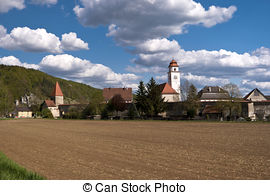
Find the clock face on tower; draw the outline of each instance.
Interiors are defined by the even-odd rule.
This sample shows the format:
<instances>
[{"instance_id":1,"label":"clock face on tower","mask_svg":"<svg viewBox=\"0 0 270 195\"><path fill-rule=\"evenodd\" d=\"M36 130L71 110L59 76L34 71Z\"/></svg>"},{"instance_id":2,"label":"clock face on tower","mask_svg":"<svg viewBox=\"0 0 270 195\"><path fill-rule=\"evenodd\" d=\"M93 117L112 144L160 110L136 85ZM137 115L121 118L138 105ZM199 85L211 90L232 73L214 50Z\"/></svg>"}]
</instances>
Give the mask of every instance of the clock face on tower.
<instances>
[{"instance_id":1,"label":"clock face on tower","mask_svg":"<svg viewBox=\"0 0 270 195\"><path fill-rule=\"evenodd\" d=\"M174 79L177 79L177 76L175 74Z\"/></svg>"}]
</instances>

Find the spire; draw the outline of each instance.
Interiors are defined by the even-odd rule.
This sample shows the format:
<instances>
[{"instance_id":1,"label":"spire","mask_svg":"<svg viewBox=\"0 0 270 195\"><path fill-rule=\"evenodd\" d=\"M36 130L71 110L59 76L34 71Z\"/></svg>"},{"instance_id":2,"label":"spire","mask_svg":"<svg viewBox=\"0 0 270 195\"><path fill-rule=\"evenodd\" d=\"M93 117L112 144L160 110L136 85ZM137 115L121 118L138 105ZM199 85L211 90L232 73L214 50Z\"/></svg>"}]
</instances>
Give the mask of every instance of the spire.
<instances>
[{"instance_id":1,"label":"spire","mask_svg":"<svg viewBox=\"0 0 270 195\"><path fill-rule=\"evenodd\" d=\"M170 63L169 67L179 67L179 66L175 60L173 59Z\"/></svg>"},{"instance_id":2,"label":"spire","mask_svg":"<svg viewBox=\"0 0 270 195\"><path fill-rule=\"evenodd\" d=\"M58 82L57 81L54 89L51 95L52 97L59 96L63 96L63 94L60 87Z\"/></svg>"}]
</instances>

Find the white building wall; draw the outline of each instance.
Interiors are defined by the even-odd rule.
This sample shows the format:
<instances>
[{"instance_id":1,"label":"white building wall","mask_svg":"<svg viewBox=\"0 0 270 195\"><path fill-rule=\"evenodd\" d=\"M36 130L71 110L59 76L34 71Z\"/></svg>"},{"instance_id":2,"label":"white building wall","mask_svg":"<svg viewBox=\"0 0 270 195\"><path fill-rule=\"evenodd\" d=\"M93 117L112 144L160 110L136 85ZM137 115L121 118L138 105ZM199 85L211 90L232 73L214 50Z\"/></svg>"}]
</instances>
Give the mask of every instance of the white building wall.
<instances>
[{"instance_id":1,"label":"white building wall","mask_svg":"<svg viewBox=\"0 0 270 195\"><path fill-rule=\"evenodd\" d=\"M248 103L248 118L249 116L251 120L256 120L256 116L254 112L255 111L254 108L254 103Z\"/></svg>"},{"instance_id":2,"label":"white building wall","mask_svg":"<svg viewBox=\"0 0 270 195\"><path fill-rule=\"evenodd\" d=\"M178 96L179 101L181 101L181 97L180 82L180 74L179 67L171 67L169 68L168 77L168 82L171 87L179 94Z\"/></svg>"},{"instance_id":3,"label":"white building wall","mask_svg":"<svg viewBox=\"0 0 270 195\"><path fill-rule=\"evenodd\" d=\"M251 101L263 101L267 100L265 97L260 94L257 96L255 96L254 92L251 94L250 95L247 99L250 100L251 98Z\"/></svg>"},{"instance_id":4,"label":"white building wall","mask_svg":"<svg viewBox=\"0 0 270 195\"><path fill-rule=\"evenodd\" d=\"M31 118L32 116L32 112L30 111L19 111L18 114L18 118Z\"/></svg>"},{"instance_id":5,"label":"white building wall","mask_svg":"<svg viewBox=\"0 0 270 195\"><path fill-rule=\"evenodd\" d=\"M179 96L178 94L162 94L162 98L166 98L164 100L164 102L179 102L180 101Z\"/></svg>"},{"instance_id":6,"label":"white building wall","mask_svg":"<svg viewBox=\"0 0 270 195\"><path fill-rule=\"evenodd\" d=\"M48 108L51 112L54 118L56 118L60 117L60 112L58 108L59 107L48 107Z\"/></svg>"},{"instance_id":7,"label":"white building wall","mask_svg":"<svg viewBox=\"0 0 270 195\"><path fill-rule=\"evenodd\" d=\"M57 106L63 104L64 104L64 100L63 96L55 96L55 105Z\"/></svg>"}]
</instances>

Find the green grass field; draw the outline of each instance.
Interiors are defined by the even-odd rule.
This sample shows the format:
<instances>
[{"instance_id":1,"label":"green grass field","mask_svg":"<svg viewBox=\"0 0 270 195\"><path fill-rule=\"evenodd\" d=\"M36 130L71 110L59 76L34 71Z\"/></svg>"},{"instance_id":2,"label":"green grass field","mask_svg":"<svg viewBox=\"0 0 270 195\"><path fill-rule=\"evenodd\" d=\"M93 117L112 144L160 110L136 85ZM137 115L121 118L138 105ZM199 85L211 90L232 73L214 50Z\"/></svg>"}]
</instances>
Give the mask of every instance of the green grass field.
<instances>
[{"instance_id":1,"label":"green grass field","mask_svg":"<svg viewBox=\"0 0 270 195\"><path fill-rule=\"evenodd\" d=\"M7 158L4 154L0 152L0 180L41 180L46 178L40 176L37 174L27 170L24 168L20 166L13 161Z\"/></svg>"}]
</instances>

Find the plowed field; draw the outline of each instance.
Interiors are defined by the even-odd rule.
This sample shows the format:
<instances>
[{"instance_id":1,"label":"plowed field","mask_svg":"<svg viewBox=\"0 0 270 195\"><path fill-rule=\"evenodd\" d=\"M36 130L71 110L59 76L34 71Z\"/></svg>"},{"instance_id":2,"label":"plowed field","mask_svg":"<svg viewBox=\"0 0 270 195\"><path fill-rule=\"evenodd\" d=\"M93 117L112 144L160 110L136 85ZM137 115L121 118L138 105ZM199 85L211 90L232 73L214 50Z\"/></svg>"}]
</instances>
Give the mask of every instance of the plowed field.
<instances>
[{"instance_id":1,"label":"plowed field","mask_svg":"<svg viewBox=\"0 0 270 195\"><path fill-rule=\"evenodd\" d=\"M50 179L178 179L270 179L270 123L230 123L186 122L146 121L99 121L45 120L1 120L0 125L0 150L17 163Z\"/></svg>"}]
</instances>

